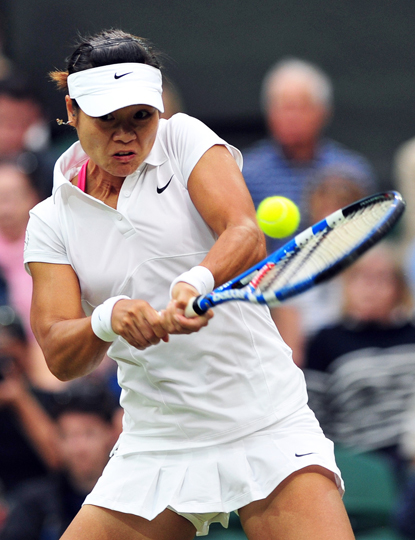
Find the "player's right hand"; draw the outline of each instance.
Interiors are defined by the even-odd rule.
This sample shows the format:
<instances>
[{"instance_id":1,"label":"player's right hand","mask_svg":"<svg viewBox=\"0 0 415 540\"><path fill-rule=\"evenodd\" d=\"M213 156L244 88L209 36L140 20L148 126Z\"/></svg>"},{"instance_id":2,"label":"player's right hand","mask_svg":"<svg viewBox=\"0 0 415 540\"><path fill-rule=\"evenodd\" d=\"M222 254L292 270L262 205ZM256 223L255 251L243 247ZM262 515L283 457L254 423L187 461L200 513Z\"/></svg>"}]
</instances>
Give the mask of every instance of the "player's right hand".
<instances>
[{"instance_id":1,"label":"player's right hand","mask_svg":"<svg viewBox=\"0 0 415 540\"><path fill-rule=\"evenodd\" d=\"M114 332L121 336L131 345L140 350L143 350L162 341L168 342L169 338L168 333L162 324L160 314L145 301L141 300L130 300L124 299L117 302L114 306L112 314L111 324Z\"/></svg>"},{"instance_id":2,"label":"player's right hand","mask_svg":"<svg viewBox=\"0 0 415 540\"><path fill-rule=\"evenodd\" d=\"M184 282L178 282L175 286L172 292L172 299L167 306L161 313L161 319L162 325L169 334L188 334L199 331L202 327L206 326L214 314L212 309L208 311L202 316L188 318L184 315L185 309L190 299L199 295L198 291L192 286Z\"/></svg>"}]
</instances>

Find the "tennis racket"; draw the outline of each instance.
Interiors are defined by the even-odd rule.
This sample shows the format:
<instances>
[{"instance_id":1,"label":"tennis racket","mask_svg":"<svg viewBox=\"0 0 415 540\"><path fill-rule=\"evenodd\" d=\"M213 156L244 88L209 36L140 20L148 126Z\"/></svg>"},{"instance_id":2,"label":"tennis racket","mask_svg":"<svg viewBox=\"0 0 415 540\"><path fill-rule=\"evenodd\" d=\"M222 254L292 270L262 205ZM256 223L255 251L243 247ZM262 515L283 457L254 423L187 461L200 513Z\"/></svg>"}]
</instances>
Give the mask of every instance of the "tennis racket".
<instances>
[{"instance_id":1,"label":"tennis racket","mask_svg":"<svg viewBox=\"0 0 415 540\"><path fill-rule=\"evenodd\" d=\"M266 305L273 307L333 277L349 266L359 257L386 235L400 218L405 208L405 203L401 195L393 190L367 197L338 210L323 220L303 231L282 247L257 264L234 279L222 285L206 295L196 297L190 300L184 313L188 317L202 315L209 309L224 302L237 300Z\"/></svg>"}]
</instances>

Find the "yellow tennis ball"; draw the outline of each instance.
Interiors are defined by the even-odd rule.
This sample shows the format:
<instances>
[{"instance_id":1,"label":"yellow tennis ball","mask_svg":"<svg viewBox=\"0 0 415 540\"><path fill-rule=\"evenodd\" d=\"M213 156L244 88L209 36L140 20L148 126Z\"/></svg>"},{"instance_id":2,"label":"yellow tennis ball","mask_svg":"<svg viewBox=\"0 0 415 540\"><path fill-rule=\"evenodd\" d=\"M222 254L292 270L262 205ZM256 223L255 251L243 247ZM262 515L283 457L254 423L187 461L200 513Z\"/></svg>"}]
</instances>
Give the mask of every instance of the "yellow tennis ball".
<instances>
[{"instance_id":1,"label":"yellow tennis ball","mask_svg":"<svg viewBox=\"0 0 415 540\"><path fill-rule=\"evenodd\" d=\"M257 211L257 221L262 231L267 235L273 238L283 238L292 234L296 231L300 222L300 212L295 203L286 197L278 196L273 196L265 199L259 204Z\"/></svg>"}]
</instances>

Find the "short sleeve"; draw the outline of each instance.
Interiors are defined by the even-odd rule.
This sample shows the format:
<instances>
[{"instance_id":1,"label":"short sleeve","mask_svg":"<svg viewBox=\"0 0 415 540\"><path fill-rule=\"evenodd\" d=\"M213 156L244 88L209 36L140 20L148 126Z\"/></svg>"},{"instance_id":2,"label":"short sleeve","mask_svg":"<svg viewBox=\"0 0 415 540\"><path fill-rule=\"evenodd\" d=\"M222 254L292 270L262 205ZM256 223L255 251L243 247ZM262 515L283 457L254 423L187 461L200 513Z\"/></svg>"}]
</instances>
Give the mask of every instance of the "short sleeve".
<instances>
[{"instance_id":1,"label":"short sleeve","mask_svg":"<svg viewBox=\"0 0 415 540\"><path fill-rule=\"evenodd\" d=\"M30 217L26 231L25 245L24 250L24 262L26 271L30 274L28 263L33 262L39 262L59 264L70 264L67 257L65 245L60 232L59 224L54 206L51 198L36 206L30 213Z\"/></svg>"},{"instance_id":2,"label":"short sleeve","mask_svg":"<svg viewBox=\"0 0 415 540\"><path fill-rule=\"evenodd\" d=\"M239 168L242 170L242 155L240 151L222 139L212 130L202 122L197 119L182 113L178 113L169 120L166 126L166 137L165 142L168 147L169 154L172 154L179 164L181 170L186 184L194 167L206 151L214 145L224 145L230 152L234 158Z\"/></svg>"}]
</instances>

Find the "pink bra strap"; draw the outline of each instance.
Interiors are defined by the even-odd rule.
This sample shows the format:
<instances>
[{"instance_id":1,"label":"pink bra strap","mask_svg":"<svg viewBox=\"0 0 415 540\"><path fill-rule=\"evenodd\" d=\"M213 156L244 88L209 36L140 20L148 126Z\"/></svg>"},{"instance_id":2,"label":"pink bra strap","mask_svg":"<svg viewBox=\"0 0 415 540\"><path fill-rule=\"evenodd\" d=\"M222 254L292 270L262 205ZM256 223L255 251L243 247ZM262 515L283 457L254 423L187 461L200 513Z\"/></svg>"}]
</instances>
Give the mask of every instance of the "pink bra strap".
<instances>
[{"instance_id":1,"label":"pink bra strap","mask_svg":"<svg viewBox=\"0 0 415 540\"><path fill-rule=\"evenodd\" d=\"M81 167L81 168L78 174L78 184L77 186L81 191L85 192L86 184L86 173L87 167L89 160Z\"/></svg>"}]
</instances>

